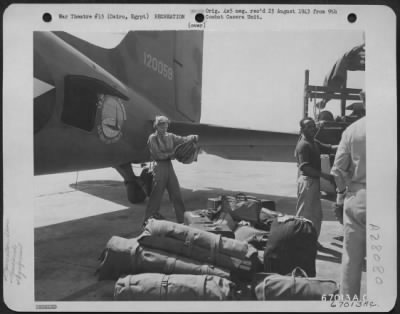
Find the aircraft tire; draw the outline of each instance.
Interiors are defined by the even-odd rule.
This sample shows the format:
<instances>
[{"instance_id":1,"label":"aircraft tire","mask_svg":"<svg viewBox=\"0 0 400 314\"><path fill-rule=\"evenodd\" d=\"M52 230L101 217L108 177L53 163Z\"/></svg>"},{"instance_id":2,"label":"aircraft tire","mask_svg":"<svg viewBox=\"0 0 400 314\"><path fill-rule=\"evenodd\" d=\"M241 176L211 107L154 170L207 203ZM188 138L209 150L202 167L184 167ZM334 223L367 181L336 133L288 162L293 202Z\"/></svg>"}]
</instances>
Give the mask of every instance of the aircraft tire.
<instances>
[{"instance_id":1,"label":"aircraft tire","mask_svg":"<svg viewBox=\"0 0 400 314\"><path fill-rule=\"evenodd\" d=\"M141 186L135 181L127 181L129 182L125 182L127 192L128 200L132 203L134 204L143 202L146 198L147 196L145 192Z\"/></svg>"},{"instance_id":2,"label":"aircraft tire","mask_svg":"<svg viewBox=\"0 0 400 314\"><path fill-rule=\"evenodd\" d=\"M143 188L148 197L150 194L152 189L153 175L149 170L149 168L144 168L141 173L140 175L140 179L141 179L143 184Z\"/></svg>"}]
</instances>

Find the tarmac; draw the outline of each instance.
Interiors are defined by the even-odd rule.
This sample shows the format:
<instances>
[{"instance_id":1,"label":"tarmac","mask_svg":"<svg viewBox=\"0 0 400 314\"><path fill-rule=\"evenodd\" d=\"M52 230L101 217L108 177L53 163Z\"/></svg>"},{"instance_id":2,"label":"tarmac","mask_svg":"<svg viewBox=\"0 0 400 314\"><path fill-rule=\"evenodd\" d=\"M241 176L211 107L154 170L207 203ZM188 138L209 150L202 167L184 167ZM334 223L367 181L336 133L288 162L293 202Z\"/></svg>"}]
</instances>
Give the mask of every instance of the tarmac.
<instances>
[{"instance_id":1,"label":"tarmac","mask_svg":"<svg viewBox=\"0 0 400 314\"><path fill-rule=\"evenodd\" d=\"M113 300L114 281L98 281L95 272L99 264L98 259L108 240L115 235L132 239L140 234L147 200L139 204L132 204L128 201L122 177L112 168L38 176L34 177L35 187L34 220L35 276L35 301L109 301ZM207 207L207 199L224 194L233 195L240 192L275 201L277 211L288 214L294 214L296 202L296 183L297 169L294 163L236 161L223 159L212 155L200 154L197 163L186 165L174 161L174 165L179 181L187 210L193 210ZM333 199L323 195L323 222L319 241L326 249L318 252L316 264L318 278L331 279L339 282L342 245L342 226L336 219L332 211ZM161 214L169 220L175 221L175 215L166 192L161 205ZM364 270L361 295L366 291L366 276ZM135 174L140 175L140 167L134 167Z\"/></svg>"}]
</instances>

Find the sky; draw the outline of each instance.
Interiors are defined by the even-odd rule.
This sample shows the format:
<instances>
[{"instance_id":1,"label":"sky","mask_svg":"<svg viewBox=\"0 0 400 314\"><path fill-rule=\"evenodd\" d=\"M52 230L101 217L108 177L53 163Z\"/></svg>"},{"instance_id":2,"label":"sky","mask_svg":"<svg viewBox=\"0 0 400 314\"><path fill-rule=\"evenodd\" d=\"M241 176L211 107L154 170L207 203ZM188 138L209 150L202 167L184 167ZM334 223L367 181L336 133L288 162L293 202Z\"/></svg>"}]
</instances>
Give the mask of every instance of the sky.
<instances>
[{"instance_id":1,"label":"sky","mask_svg":"<svg viewBox=\"0 0 400 314\"><path fill-rule=\"evenodd\" d=\"M339 31L299 32L263 32L239 33L235 32L223 33L205 33L203 63L202 122L215 123L224 125L285 132L298 132L298 122L302 118L305 72L306 68L310 70L310 84L317 85L322 85L324 78L340 57L355 46L363 43L362 32ZM364 88L365 71L348 71L348 87L355 88ZM327 108L338 115L338 102L332 101ZM219 111L220 115L214 113Z\"/></svg>"},{"instance_id":2,"label":"sky","mask_svg":"<svg viewBox=\"0 0 400 314\"><path fill-rule=\"evenodd\" d=\"M298 133L298 123L302 116L305 69L310 69L310 85L322 85L324 78L331 69L336 61L347 51L364 42L362 31L335 30L329 31L268 31L250 32L242 31L220 32L212 31L204 33L202 92L202 111L201 122L226 126L293 133ZM122 39L125 34L121 33L115 33L108 36L93 36L89 33L80 33L75 35L106 48L115 47ZM355 88L364 88L365 71L348 71L348 87ZM326 107L336 115L339 114L339 102L331 101Z\"/></svg>"}]
</instances>

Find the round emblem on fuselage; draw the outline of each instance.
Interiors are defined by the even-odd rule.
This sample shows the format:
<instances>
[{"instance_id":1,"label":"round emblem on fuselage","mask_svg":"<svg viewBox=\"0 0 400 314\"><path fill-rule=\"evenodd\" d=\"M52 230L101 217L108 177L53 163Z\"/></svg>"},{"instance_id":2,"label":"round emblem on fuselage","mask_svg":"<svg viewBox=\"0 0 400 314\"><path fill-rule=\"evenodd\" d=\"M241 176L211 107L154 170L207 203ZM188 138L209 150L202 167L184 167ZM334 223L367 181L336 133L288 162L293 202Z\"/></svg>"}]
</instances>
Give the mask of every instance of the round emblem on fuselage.
<instances>
[{"instance_id":1,"label":"round emblem on fuselage","mask_svg":"<svg viewBox=\"0 0 400 314\"><path fill-rule=\"evenodd\" d=\"M98 106L99 124L98 122L97 129L98 133L101 140L107 144L114 143L120 139L122 135L122 128L123 124L126 119L126 114L124 106L120 99L118 97L109 95L99 95Z\"/></svg>"}]
</instances>

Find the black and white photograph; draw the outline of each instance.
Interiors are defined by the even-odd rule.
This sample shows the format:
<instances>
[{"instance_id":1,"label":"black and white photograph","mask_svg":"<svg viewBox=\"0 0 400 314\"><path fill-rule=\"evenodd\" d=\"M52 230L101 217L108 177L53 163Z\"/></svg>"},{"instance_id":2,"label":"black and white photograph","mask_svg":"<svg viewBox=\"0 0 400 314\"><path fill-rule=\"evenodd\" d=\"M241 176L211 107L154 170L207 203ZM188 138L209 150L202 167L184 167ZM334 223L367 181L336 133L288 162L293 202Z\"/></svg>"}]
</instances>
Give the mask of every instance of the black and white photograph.
<instances>
[{"instance_id":1,"label":"black and white photograph","mask_svg":"<svg viewBox=\"0 0 400 314\"><path fill-rule=\"evenodd\" d=\"M21 4L9 7L4 14L3 134L4 144L3 286L5 303L12 310L71 311L387 311L393 307L397 294L396 247L397 120L395 14L386 6L307 5L183 5L174 7L158 5L56 5L50 6ZM26 21L16 31L17 22Z\"/></svg>"}]
</instances>

